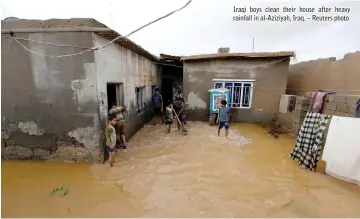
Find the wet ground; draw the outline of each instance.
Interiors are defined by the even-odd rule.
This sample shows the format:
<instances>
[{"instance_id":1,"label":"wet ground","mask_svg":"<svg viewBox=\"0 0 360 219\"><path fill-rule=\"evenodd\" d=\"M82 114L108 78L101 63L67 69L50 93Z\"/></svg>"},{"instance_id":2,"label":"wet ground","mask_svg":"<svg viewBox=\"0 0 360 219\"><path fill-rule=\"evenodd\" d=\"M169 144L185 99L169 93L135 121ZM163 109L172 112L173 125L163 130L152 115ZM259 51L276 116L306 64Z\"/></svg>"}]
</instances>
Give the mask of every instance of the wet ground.
<instances>
[{"instance_id":1,"label":"wet ground","mask_svg":"<svg viewBox=\"0 0 360 219\"><path fill-rule=\"evenodd\" d=\"M191 123L186 136L176 131L164 138L164 126L145 127L132 138L128 149L117 152L115 165L112 169L106 164L93 165L22 161L2 161L2 217L360 217L360 187L336 179L322 173L323 167L316 173L304 170L287 157L293 148L295 140L291 136L281 135L277 140L267 134L267 129L258 125L243 124L233 125L228 140L216 136L216 128L208 126L207 123ZM54 187L68 187L68 194L61 197L50 195Z\"/></svg>"}]
</instances>

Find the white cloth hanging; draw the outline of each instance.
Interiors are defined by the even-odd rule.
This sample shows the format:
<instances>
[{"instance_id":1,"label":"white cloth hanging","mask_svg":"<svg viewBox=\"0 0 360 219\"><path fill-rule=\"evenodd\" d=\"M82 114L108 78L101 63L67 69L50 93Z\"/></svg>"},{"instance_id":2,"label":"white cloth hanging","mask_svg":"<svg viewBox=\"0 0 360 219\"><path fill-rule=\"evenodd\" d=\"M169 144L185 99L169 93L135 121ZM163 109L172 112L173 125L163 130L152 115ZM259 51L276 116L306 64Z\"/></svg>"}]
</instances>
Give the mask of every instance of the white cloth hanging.
<instances>
[{"instance_id":1,"label":"white cloth hanging","mask_svg":"<svg viewBox=\"0 0 360 219\"><path fill-rule=\"evenodd\" d=\"M356 118L343 117L333 116L330 124L325 146L322 159L326 162L326 167L325 172L330 175L337 178L342 180L360 185L360 119Z\"/></svg>"}]
</instances>

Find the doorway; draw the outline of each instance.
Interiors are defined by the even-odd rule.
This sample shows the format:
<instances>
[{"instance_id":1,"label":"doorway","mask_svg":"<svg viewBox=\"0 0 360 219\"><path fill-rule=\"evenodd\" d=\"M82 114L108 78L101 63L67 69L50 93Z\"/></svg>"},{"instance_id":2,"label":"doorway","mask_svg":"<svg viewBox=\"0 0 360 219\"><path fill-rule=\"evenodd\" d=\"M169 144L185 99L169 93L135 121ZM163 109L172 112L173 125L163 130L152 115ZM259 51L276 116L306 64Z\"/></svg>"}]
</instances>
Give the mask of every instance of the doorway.
<instances>
[{"instance_id":1,"label":"doorway","mask_svg":"<svg viewBox=\"0 0 360 219\"><path fill-rule=\"evenodd\" d=\"M172 101L173 96L174 80L169 78L163 78L162 81L162 89L161 93L165 104L164 105L164 106L167 105L168 101Z\"/></svg>"},{"instance_id":2,"label":"doorway","mask_svg":"<svg viewBox=\"0 0 360 219\"><path fill-rule=\"evenodd\" d=\"M108 110L110 110L112 106L116 105L117 106L124 106L124 99L123 84L121 83L107 83L107 94Z\"/></svg>"}]
</instances>

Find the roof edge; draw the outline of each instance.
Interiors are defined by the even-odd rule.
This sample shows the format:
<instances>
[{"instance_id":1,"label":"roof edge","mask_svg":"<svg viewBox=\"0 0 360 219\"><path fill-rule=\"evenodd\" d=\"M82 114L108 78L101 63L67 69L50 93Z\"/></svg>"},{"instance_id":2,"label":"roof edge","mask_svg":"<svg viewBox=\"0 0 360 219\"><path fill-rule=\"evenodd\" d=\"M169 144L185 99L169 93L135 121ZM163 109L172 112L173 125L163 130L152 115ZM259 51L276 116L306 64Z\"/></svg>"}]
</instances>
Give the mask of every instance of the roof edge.
<instances>
[{"instance_id":1,"label":"roof edge","mask_svg":"<svg viewBox=\"0 0 360 219\"><path fill-rule=\"evenodd\" d=\"M183 61L187 61L208 60L228 59L235 58L270 58L293 57L295 56L295 52L291 51L281 51L277 52L261 52L241 53L224 53L204 54L200 55L182 56L180 60Z\"/></svg>"},{"instance_id":2,"label":"roof edge","mask_svg":"<svg viewBox=\"0 0 360 219\"><path fill-rule=\"evenodd\" d=\"M182 56L177 56L165 54L161 53L160 56L161 59L173 60L177 60L180 61L181 57Z\"/></svg>"},{"instance_id":3,"label":"roof edge","mask_svg":"<svg viewBox=\"0 0 360 219\"><path fill-rule=\"evenodd\" d=\"M58 19L36 20L20 19L7 21L2 19L2 25L4 26L6 21L6 29L2 29L1 34L9 34L10 32L17 33L34 33L57 32L92 32L110 41L120 36L122 36L116 31L108 27L104 24L92 18L73 18L69 19ZM159 61L159 58L126 37L123 37L113 42L153 61Z\"/></svg>"}]
</instances>

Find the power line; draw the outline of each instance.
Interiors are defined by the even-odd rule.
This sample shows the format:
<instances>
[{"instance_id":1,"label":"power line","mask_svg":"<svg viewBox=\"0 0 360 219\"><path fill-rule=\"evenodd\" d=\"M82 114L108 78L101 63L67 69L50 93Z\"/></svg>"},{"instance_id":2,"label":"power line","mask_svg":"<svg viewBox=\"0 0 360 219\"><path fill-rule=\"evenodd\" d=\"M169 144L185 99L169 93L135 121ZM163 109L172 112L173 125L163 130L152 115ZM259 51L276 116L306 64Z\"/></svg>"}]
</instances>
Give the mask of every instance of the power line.
<instances>
[{"instance_id":1,"label":"power line","mask_svg":"<svg viewBox=\"0 0 360 219\"><path fill-rule=\"evenodd\" d=\"M16 38L18 40L29 41L41 44L52 45L50 46L65 47L69 47L83 49L90 49L87 47L82 47L73 45L61 44L56 44L48 42L43 41L39 41L31 39L23 38L19 37L15 37L15 36L12 38Z\"/></svg>"},{"instance_id":2,"label":"power line","mask_svg":"<svg viewBox=\"0 0 360 219\"><path fill-rule=\"evenodd\" d=\"M21 43L19 41L16 37L13 36L12 38L22 47L29 52L41 56L53 58L60 58L74 56L83 54L87 52L90 52L95 50L99 50L105 48L116 41L122 38L126 38L135 33L146 27L163 19L177 12L182 10L189 5L192 1L193 0L189 0L184 6L169 13L144 25L136 29L128 34L124 36L119 36L110 41L104 45L99 47L95 47L95 46L91 48L87 48L86 50L76 53L67 54L63 55L56 55L58 56L42 54L34 51L28 48ZM57 44L52 44L55 45Z\"/></svg>"}]
</instances>

